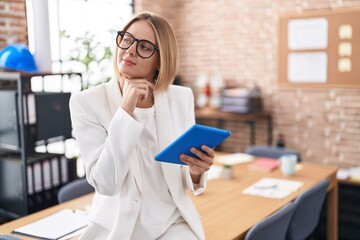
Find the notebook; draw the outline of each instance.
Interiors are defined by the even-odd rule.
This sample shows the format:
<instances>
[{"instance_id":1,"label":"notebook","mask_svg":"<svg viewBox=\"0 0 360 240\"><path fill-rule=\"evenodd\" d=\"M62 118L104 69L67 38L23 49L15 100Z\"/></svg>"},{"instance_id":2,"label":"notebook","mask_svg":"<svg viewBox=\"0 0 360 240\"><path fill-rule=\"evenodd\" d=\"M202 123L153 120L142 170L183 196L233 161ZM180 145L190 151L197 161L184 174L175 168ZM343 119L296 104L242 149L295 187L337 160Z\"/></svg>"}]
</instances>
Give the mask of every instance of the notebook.
<instances>
[{"instance_id":1,"label":"notebook","mask_svg":"<svg viewBox=\"0 0 360 240\"><path fill-rule=\"evenodd\" d=\"M155 160L158 161L176 164L187 165L180 160L180 155L185 154L195 158L199 158L197 156L190 152L190 148L194 147L200 150L201 146L205 145L211 148L215 148L219 144L231 135L231 132L227 130L206 126L198 124L195 124L183 134L174 141L163 150L155 156Z\"/></svg>"},{"instance_id":2,"label":"notebook","mask_svg":"<svg viewBox=\"0 0 360 240\"><path fill-rule=\"evenodd\" d=\"M242 191L243 194L258 196L269 198L279 199L284 198L288 196L292 193L297 191L303 186L303 182L298 181L288 180L273 178L263 178L258 181Z\"/></svg>"},{"instance_id":3,"label":"notebook","mask_svg":"<svg viewBox=\"0 0 360 240\"><path fill-rule=\"evenodd\" d=\"M64 209L60 211L32 223L16 229L12 233L38 238L54 240L59 239L87 226L88 222L86 212L82 211L75 210L69 209Z\"/></svg>"},{"instance_id":4,"label":"notebook","mask_svg":"<svg viewBox=\"0 0 360 240\"><path fill-rule=\"evenodd\" d=\"M272 171L277 168L280 164L280 163L277 159L267 158L259 158L249 165L249 170L261 171L268 172Z\"/></svg>"}]
</instances>

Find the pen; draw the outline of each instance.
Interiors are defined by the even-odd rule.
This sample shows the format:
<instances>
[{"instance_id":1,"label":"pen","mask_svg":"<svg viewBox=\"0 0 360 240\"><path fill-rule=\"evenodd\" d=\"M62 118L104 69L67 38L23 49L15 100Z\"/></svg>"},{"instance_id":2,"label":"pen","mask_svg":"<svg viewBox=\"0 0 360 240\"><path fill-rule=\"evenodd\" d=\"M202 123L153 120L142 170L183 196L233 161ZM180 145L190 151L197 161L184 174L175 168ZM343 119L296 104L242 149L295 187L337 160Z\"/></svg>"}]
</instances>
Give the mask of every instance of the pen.
<instances>
[{"instance_id":1,"label":"pen","mask_svg":"<svg viewBox=\"0 0 360 240\"><path fill-rule=\"evenodd\" d=\"M253 186L257 189L272 189L277 188L277 187L276 183L275 185L263 186Z\"/></svg>"}]
</instances>

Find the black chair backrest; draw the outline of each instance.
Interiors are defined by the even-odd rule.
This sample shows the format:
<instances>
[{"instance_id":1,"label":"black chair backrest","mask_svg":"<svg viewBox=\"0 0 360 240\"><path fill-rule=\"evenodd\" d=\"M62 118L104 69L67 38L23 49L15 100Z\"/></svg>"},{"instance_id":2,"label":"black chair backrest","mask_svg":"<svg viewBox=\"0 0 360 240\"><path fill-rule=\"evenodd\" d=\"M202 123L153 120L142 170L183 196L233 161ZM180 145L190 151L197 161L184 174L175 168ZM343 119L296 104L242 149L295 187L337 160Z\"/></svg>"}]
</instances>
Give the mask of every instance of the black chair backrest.
<instances>
[{"instance_id":1,"label":"black chair backrest","mask_svg":"<svg viewBox=\"0 0 360 240\"><path fill-rule=\"evenodd\" d=\"M320 218L321 209L324 202L326 196L327 188L330 182L329 179L325 179L320 183L302 194L296 198L295 203L298 205L291 219L286 239L291 240L302 240L308 238L315 229L317 225Z\"/></svg>"},{"instance_id":2,"label":"black chair backrest","mask_svg":"<svg viewBox=\"0 0 360 240\"><path fill-rule=\"evenodd\" d=\"M95 191L93 187L87 182L86 178L82 178L70 182L62 187L60 189L58 193L58 202L61 203L84 195Z\"/></svg>"},{"instance_id":3,"label":"black chair backrest","mask_svg":"<svg viewBox=\"0 0 360 240\"><path fill-rule=\"evenodd\" d=\"M296 207L295 203L291 202L273 214L258 223L252 227L246 235L244 240L270 240L268 239L284 240L285 238L289 223L292 216L294 212Z\"/></svg>"},{"instance_id":4,"label":"black chair backrest","mask_svg":"<svg viewBox=\"0 0 360 240\"><path fill-rule=\"evenodd\" d=\"M297 151L287 148L281 147L267 146L263 146L251 145L253 146L249 146L246 152L246 153L254 156L259 157L275 158L275 159L279 158L283 155L288 154L295 154L297 157L299 163L301 160L300 155Z\"/></svg>"}]
</instances>

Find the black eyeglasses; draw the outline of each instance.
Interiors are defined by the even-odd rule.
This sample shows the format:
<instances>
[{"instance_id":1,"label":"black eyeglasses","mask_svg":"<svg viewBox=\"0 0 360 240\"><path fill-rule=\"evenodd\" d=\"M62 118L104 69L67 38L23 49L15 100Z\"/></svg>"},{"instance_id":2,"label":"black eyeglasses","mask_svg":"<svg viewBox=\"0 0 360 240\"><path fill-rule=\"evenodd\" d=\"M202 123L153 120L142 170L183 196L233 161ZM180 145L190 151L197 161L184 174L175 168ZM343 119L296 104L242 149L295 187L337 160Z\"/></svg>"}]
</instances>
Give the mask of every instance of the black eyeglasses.
<instances>
[{"instance_id":1,"label":"black eyeglasses","mask_svg":"<svg viewBox=\"0 0 360 240\"><path fill-rule=\"evenodd\" d=\"M121 49L125 50L129 49L132 44L136 41L137 42L136 51L139 56L143 58L150 58L155 52L155 51L159 50L158 46L151 42L147 40L140 40L134 37L134 36L127 32L122 31L118 31L117 33L116 42L117 46Z\"/></svg>"}]
</instances>

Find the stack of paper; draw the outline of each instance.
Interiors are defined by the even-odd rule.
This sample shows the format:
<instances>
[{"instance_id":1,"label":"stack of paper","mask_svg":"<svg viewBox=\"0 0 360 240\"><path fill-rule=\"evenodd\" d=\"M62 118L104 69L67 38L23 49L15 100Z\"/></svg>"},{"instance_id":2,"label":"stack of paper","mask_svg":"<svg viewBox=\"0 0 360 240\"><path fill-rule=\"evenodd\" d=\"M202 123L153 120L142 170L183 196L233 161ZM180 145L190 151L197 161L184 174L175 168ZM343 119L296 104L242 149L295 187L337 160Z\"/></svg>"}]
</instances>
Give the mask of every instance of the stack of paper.
<instances>
[{"instance_id":1,"label":"stack of paper","mask_svg":"<svg viewBox=\"0 0 360 240\"><path fill-rule=\"evenodd\" d=\"M350 171L350 176L351 180L358 181L360 181L360 167L353 167L355 168L351 168Z\"/></svg>"},{"instance_id":2,"label":"stack of paper","mask_svg":"<svg viewBox=\"0 0 360 240\"><path fill-rule=\"evenodd\" d=\"M254 158L253 156L248 154L242 153L236 153L232 154L229 154L217 157L217 161L225 165L234 165L249 162L253 160Z\"/></svg>"},{"instance_id":3,"label":"stack of paper","mask_svg":"<svg viewBox=\"0 0 360 240\"><path fill-rule=\"evenodd\" d=\"M339 168L337 172L337 179L342 180L348 179L350 176L350 169L343 168Z\"/></svg>"},{"instance_id":4,"label":"stack of paper","mask_svg":"<svg viewBox=\"0 0 360 240\"><path fill-rule=\"evenodd\" d=\"M293 192L297 191L303 186L303 182L297 181L287 180L272 178L263 178L257 182L244 190L243 191L242 193L245 194L259 196L269 198L274 198L278 199L287 197L289 195Z\"/></svg>"}]
</instances>

